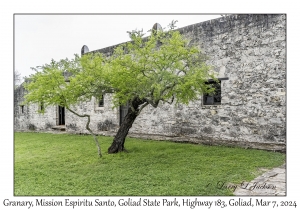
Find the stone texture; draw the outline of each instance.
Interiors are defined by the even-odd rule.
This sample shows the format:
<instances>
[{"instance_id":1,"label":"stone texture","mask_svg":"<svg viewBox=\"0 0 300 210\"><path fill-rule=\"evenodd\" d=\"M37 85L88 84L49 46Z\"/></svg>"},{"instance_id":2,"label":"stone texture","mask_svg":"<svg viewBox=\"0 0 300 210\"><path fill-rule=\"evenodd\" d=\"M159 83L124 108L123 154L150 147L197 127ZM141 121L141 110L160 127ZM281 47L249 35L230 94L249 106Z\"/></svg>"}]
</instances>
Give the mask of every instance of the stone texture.
<instances>
[{"instance_id":1,"label":"stone texture","mask_svg":"<svg viewBox=\"0 0 300 210\"><path fill-rule=\"evenodd\" d=\"M76 112L83 114L91 114L91 119L90 126L92 130L99 134L105 134L106 131L115 131L118 127L118 119L119 121L118 114L119 110L110 108L112 107L112 95L107 93L104 97L104 107L98 107L97 99L93 98L90 102L81 103L78 105L73 107ZM71 113L66 110L66 130L71 133L88 133L85 127L88 118L81 118Z\"/></svg>"},{"instance_id":2,"label":"stone texture","mask_svg":"<svg viewBox=\"0 0 300 210\"><path fill-rule=\"evenodd\" d=\"M14 129L18 131L44 131L51 130L51 128L57 124L57 116L56 107L47 107L45 111L45 114L38 113L39 109L39 108L38 104L34 104L29 106L25 105L24 104L23 113L22 113L21 109L22 104L24 101L24 96L26 93L25 89L21 85L20 87L14 90Z\"/></svg>"},{"instance_id":3,"label":"stone texture","mask_svg":"<svg viewBox=\"0 0 300 210\"><path fill-rule=\"evenodd\" d=\"M137 118L130 131L131 136L164 140L168 139L176 141L187 141L198 143L236 145L248 148L254 148L285 151L286 137L286 16L281 14L255 15L233 15L199 23L178 29L185 36L190 40L189 44L197 46L209 57L207 62L220 77L228 77L229 80L221 80L222 96L221 105L215 106L202 105L202 97L186 106L180 104L176 106L160 103L157 109L147 106ZM112 109L112 94L106 94L104 100L104 107L98 108L95 98L89 102L78 104L76 110L82 113L91 113L91 128L99 134L108 135L113 135L119 125L119 109ZM45 115L37 114L37 106L33 105L25 108L26 113L20 114L20 105L23 99L24 92L19 88L15 94L15 130L28 130L31 124L37 130L45 130L57 124L57 107L47 109ZM86 120L66 112L66 131L74 133L87 133L84 127ZM97 50L109 56L117 45Z\"/></svg>"}]
</instances>

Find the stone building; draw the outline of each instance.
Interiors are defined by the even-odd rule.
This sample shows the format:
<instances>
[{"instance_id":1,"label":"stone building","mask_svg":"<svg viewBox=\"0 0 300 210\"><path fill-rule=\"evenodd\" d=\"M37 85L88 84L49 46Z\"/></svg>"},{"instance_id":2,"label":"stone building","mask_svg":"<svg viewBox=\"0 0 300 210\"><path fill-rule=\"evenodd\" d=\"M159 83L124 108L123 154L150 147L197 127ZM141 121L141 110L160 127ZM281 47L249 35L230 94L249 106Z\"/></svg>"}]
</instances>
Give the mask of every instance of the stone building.
<instances>
[{"instance_id":1,"label":"stone building","mask_svg":"<svg viewBox=\"0 0 300 210\"><path fill-rule=\"evenodd\" d=\"M187 106L162 104L156 109L148 105L137 118L130 131L130 136L152 139L183 141L216 145L220 144L253 148L285 151L286 139L286 15L282 14L252 15L232 15L191 25L177 29L190 40L190 44L198 45L209 58L207 62L219 76L220 84L214 97L200 96L198 101L192 102ZM21 85L15 92L15 131L26 131L30 130L43 131L51 130L58 125L65 128L66 132L75 133L87 133L85 126L86 119L79 118L61 107L47 107L44 115L37 112L39 109L43 108L41 104L26 106L21 105L24 95L24 90ZM125 114L126 107L121 107L117 109L112 109L112 94L106 94L101 102L93 99L89 102L79 104L75 107L78 113L91 113L91 127L96 133L106 135L113 135ZM115 46L111 46L98 51L110 56ZM83 51L87 53L87 48L83 47Z\"/></svg>"}]
</instances>

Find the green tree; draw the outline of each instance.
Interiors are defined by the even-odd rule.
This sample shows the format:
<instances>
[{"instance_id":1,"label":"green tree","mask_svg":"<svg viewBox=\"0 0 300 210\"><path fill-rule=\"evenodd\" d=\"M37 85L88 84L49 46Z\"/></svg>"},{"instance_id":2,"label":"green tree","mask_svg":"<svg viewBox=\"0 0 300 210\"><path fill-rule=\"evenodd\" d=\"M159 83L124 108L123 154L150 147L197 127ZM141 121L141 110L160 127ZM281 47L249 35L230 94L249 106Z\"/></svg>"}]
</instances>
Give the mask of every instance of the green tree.
<instances>
[{"instance_id":1,"label":"green tree","mask_svg":"<svg viewBox=\"0 0 300 210\"><path fill-rule=\"evenodd\" d=\"M76 54L74 59L70 60L66 58L59 61L52 60L50 64L46 64L32 69L36 71L36 73L31 75L23 86L28 90L28 94L25 95L25 103L43 103L44 109L39 111L43 113L45 111L45 107L53 105L58 105L64 107L69 111L79 117L87 118L86 128L94 138L98 149L98 153L101 158L102 155L100 145L97 137L90 127L90 114L82 114L75 111L74 106L75 105L81 102L90 101L92 96L98 97L98 98L102 96L102 92L107 92L107 88L104 86L102 73L103 66L97 64L101 64L102 59L102 55L88 55L81 58Z\"/></svg>"},{"instance_id":2,"label":"green tree","mask_svg":"<svg viewBox=\"0 0 300 210\"><path fill-rule=\"evenodd\" d=\"M189 45L187 40L177 31L172 30L174 27L174 21L170 25L170 30L166 32L160 31L152 31L151 37L143 38L143 33L136 31L129 32L132 41L119 46L115 50L113 54L106 63L106 67L109 71L107 80L110 86L114 91L114 102L115 106L123 105L127 103L129 104L128 112L118 131L108 152L113 153L124 150L125 139L136 118L147 105L157 108L160 103L177 103L188 104L190 101L197 100L202 93L208 93L214 91L206 83L209 78L215 78L211 72L209 66L205 64L205 58L201 53L198 47Z\"/></svg>"},{"instance_id":3,"label":"green tree","mask_svg":"<svg viewBox=\"0 0 300 210\"><path fill-rule=\"evenodd\" d=\"M124 145L126 137L136 118L146 106L150 105L157 108L160 103L177 103L188 104L190 101L197 100L201 94L215 91L206 83L208 79L214 78L214 74L210 71L210 67L205 64L205 56L202 55L198 47L189 45L189 41L182 36L179 32L174 30L174 22L172 22L168 31L153 31L149 37L143 38L144 34L139 31L135 31L129 32L131 41L116 47L113 53L110 57L105 57L101 54L97 53L92 53L85 55L80 58L77 56L72 60L65 59L58 62L52 61L51 64L43 66L42 71L37 73L31 77L31 81L27 86L29 93L26 98L28 102L39 102L43 101L45 105L59 105L64 106L70 111L78 116L86 117L88 116L75 113L71 106L81 101L89 101L92 96L98 97L108 92L113 92L113 99L114 107L118 107L121 105L129 104L128 112L120 126L112 143L108 150L108 153L116 153L125 150ZM67 83L66 81L63 72L72 72Z\"/></svg>"}]
</instances>

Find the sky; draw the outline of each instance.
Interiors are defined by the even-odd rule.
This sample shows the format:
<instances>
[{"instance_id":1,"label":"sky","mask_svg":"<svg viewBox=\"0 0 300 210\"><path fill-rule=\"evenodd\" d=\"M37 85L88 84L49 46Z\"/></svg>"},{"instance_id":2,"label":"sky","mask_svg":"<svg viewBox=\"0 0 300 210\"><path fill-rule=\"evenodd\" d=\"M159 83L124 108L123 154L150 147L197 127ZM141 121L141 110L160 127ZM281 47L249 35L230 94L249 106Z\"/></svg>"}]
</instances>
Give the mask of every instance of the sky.
<instances>
[{"instance_id":1,"label":"sky","mask_svg":"<svg viewBox=\"0 0 300 210\"><path fill-rule=\"evenodd\" d=\"M179 28L193 24L221 17L219 14L209 15L148 15L124 15L118 14L110 15L106 14L84 15L59 15L55 14L51 15L21 15L16 14L14 17L15 43L15 70L21 74L21 77L28 76L35 72L30 68L49 63L52 59L57 60L67 58L73 58L75 54L80 54L82 46L85 45L92 51L125 42L130 40L127 32L136 29L143 29L146 35L150 33L148 31L155 23L159 23L163 28L167 28L168 24L173 20L177 20L176 28Z\"/></svg>"}]
</instances>

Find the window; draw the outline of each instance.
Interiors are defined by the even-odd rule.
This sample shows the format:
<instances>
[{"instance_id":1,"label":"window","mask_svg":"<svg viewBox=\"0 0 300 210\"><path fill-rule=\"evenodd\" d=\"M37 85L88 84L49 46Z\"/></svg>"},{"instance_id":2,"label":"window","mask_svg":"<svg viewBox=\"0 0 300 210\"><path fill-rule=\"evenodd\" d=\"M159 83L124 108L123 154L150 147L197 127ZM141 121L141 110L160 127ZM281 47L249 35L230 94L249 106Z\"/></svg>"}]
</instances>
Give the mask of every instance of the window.
<instances>
[{"instance_id":1,"label":"window","mask_svg":"<svg viewBox=\"0 0 300 210\"><path fill-rule=\"evenodd\" d=\"M215 89L214 93L206 94L203 95L203 105L221 105L221 82L219 79L219 82L213 81L207 81L209 82L205 83L211 85L212 88L216 88Z\"/></svg>"},{"instance_id":2,"label":"window","mask_svg":"<svg viewBox=\"0 0 300 210\"><path fill-rule=\"evenodd\" d=\"M216 88L215 89L214 93L208 94L204 94L203 97L203 105L221 105L221 81L224 80L229 80L229 78L228 77L224 77L222 78L218 78L218 82L215 81L211 79L205 83L211 85L212 88Z\"/></svg>"},{"instance_id":3,"label":"window","mask_svg":"<svg viewBox=\"0 0 300 210\"><path fill-rule=\"evenodd\" d=\"M24 111L24 105L20 105L20 111L23 115Z\"/></svg>"},{"instance_id":4,"label":"window","mask_svg":"<svg viewBox=\"0 0 300 210\"><path fill-rule=\"evenodd\" d=\"M102 95L101 99L98 100L98 107L104 107L104 95Z\"/></svg>"},{"instance_id":5,"label":"window","mask_svg":"<svg viewBox=\"0 0 300 210\"><path fill-rule=\"evenodd\" d=\"M102 95L100 96L102 97L98 96L95 98L94 99L94 110L96 111L100 111L98 112L103 113L104 109L104 95Z\"/></svg>"}]
</instances>

